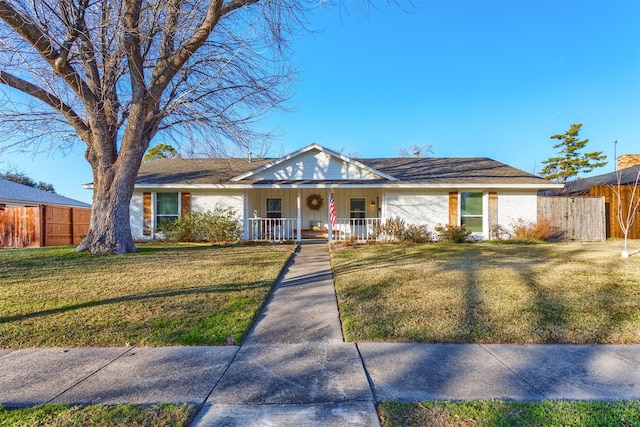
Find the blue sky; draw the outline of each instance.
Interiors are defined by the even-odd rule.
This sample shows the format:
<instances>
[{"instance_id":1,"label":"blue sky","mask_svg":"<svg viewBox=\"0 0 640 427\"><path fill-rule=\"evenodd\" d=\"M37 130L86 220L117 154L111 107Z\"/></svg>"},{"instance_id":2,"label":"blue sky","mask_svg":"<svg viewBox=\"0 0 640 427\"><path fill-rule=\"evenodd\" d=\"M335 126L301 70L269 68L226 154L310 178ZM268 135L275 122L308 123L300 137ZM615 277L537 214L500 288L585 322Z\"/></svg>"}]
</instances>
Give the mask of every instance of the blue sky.
<instances>
[{"instance_id":1,"label":"blue sky","mask_svg":"<svg viewBox=\"0 0 640 427\"><path fill-rule=\"evenodd\" d=\"M541 168L541 162L556 153L550 135L565 132L571 123L583 123L580 138L589 138L588 151L605 151L611 163L594 174L613 171L614 140L618 140L617 154L640 153L640 1L415 1L412 7L381 6L366 16L334 8L321 10L311 21L311 27L322 31L305 35L292 45L301 68L296 91L290 103L293 112L275 112L262 122L264 129L277 128L281 136L273 142L270 155L277 156L314 143L361 157L393 157L402 146L432 144L434 157L489 157L530 172ZM17 166L36 180L51 182L61 195L90 202L90 191L82 189L80 184L91 181L91 172L81 146L65 157L59 154L30 157L3 154L1 168L8 164Z\"/></svg>"}]
</instances>

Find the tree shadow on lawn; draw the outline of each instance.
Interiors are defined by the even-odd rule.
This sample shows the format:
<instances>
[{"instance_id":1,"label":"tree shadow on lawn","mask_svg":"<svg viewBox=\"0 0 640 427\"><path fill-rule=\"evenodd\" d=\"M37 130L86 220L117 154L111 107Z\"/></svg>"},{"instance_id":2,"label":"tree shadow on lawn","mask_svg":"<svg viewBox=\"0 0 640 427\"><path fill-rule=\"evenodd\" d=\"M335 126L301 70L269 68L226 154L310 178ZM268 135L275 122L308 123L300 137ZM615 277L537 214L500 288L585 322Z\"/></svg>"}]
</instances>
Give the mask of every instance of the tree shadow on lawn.
<instances>
[{"instance_id":1,"label":"tree shadow on lawn","mask_svg":"<svg viewBox=\"0 0 640 427\"><path fill-rule=\"evenodd\" d=\"M214 285L203 287L195 287L164 291L152 292L142 294L128 295L100 300L89 301L82 303L40 311L4 317L0 317L0 324L42 317L88 308L121 303L189 295L196 295L200 294L205 295L211 294L232 293L247 289L265 288L273 286L273 282L269 281L263 281L250 284L234 284Z\"/></svg>"},{"instance_id":2,"label":"tree shadow on lawn","mask_svg":"<svg viewBox=\"0 0 640 427\"><path fill-rule=\"evenodd\" d=\"M475 343L503 342L504 338L509 339L496 320L492 318L483 296L483 287L490 287L491 283L480 285L480 272L491 267L504 268L516 274L532 294L532 299L528 304L536 315L535 323L524 337L522 331L516 339L545 343L563 342L566 338L563 332L567 327L567 311L562 302L546 291L539 281L534 268L538 263L548 263L551 256L551 249L541 245L537 247L527 246L525 251L517 252L515 248L493 247L484 245L471 247L460 257L438 261L439 267L434 273L456 271L461 271L465 277L463 289L464 312L457 330L448 342Z\"/></svg>"},{"instance_id":3,"label":"tree shadow on lawn","mask_svg":"<svg viewBox=\"0 0 640 427\"><path fill-rule=\"evenodd\" d=\"M609 281L601 286L592 299L585 289L584 298L577 302L592 300L598 313L604 313L606 317L601 323L595 324L591 323L581 324L576 318L582 310L578 307L573 307L572 302L564 299L561 294L549 291L549 285L544 284L537 269L544 268L551 273L574 258L578 259L589 249L577 248L560 253L545 245L534 248L527 248L526 254L516 253L508 257L503 256L494 263L501 268L506 268L516 275L531 293L532 297L528 305L535 316L535 323L531 324L528 332L522 331L524 342L546 343L576 343L609 342L617 342L623 325L630 320L637 319L638 315L634 310L625 309L624 303L628 295L621 287ZM493 338L497 331L492 328L491 319L487 319L483 312L482 292L478 285L478 275L484 266L483 259L489 261L497 255L491 251L474 254L475 262L461 263L445 263L442 269L459 268L465 273L466 283L464 295L466 307L458 342L501 342L500 336ZM559 288L567 286L559 275L555 285ZM530 310L524 307L525 312Z\"/></svg>"},{"instance_id":4,"label":"tree shadow on lawn","mask_svg":"<svg viewBox=\"0 0 640 427\"><path fill-rule=\"evenodd\" d=\"M381 269L406 264L406 262L422 258L429 260L434 256L461 252L472 248L473 244L463 244L463 245L443 243L409 244L395 243L367 246L362 246L335 251L331 252L333 273L337 275L343 275L365 271L374 274L376 269ZM336 267L336 263L341 264Z\"/></svg>"}]
</instances>

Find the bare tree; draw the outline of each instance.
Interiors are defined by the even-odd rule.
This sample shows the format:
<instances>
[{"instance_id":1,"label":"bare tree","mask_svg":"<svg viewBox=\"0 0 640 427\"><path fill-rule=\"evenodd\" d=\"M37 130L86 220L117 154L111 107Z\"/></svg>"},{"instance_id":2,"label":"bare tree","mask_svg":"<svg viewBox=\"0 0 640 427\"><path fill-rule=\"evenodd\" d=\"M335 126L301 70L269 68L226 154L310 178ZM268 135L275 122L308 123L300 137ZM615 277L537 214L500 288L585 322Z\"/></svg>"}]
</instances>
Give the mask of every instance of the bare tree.
<instances>
[{"instance_id":1,"label":"bare tree","mask_svg":"<svg viewBox=\"0 0 640 427\"><path fill-rule=\"evenodd\" d=\"M77 250L104 253L127 253L135 250L129 223L129 206L141 160L151 141L158 132L165 132L176 140L206 141L214 146L231 141L249 152L252 141L263 141L265 136L252 126L256 118L286 100L293 72L287 43L299 29L303 29L314 2L263 0L0 0L0 140L5 148L15 146L37 149L44 144L59 148L80 139L86 146L85 157L92 166L94 198L89 233Z\"/></svg>"},{"instance_id":2,"label":"bare tree","mask_svg":"<svg viewBox=\"0 0 640 427\"><path fill-rule=\"evenodd\" d=\"M624 247L622 253L622 257L629 257L628 246L628 234L635 221L637 215L640 210L640 167L634 168L627 168L623 170L618 169L616 172L617 180L617 186L611 186L617 200L617 213L618 223L624 236ZM626 184L623 184L623 173L628 173L629 179L624 180ZM635 170L635 180L631 175ZM628 195L628 200L624 197Z\"/></svg>"}]
</instances>

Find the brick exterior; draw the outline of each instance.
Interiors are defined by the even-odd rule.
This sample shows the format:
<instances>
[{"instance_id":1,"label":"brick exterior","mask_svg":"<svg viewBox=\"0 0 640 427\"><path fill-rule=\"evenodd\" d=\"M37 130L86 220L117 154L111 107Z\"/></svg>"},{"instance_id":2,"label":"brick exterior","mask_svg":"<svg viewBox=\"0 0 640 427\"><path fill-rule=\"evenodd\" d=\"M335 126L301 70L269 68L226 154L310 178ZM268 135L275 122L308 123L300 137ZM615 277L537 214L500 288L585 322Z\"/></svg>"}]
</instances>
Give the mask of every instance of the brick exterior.
<instances>
[{"instance_id":1,"label":"brick exterior","mask_svg":"<svg viewBox=\"0 0 640 427\"><path fill-rule=\"evenodd\" d=\"M640 154L627 154L618 156L617 161L617 165L618 169L624 169L633 166L640 165Z\"/></svg>"}]
</instances>

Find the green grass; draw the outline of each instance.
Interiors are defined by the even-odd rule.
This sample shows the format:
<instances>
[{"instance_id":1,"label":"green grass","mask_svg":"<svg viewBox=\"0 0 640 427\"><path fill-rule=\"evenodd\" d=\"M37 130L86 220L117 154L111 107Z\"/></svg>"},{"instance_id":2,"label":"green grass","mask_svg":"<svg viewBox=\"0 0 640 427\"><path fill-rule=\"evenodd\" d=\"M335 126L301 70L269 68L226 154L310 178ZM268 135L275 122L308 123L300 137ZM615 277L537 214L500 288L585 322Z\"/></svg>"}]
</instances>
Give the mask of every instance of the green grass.
<instances>
[{"instance_id":1,"label":"green grass","mask_svg":"<svg viewBox=\"0 0 640 427\"><path fill-rule=\"evenodd\" d=\"M615 426L628 427L640 425L640 401L601 401L587 402L565 401L549 401L522 403L492 400L494 401L408 403L386 402L380 404L378 410L383 427L415 426L444 427L454 426L495 427L528 426L562 427L573 426Z\"/></svg>"},{"instance_id":2,"label":"green grass","mask_svg":"<svg viewBox=\"0 0 640 427\"><path fill-rule=\"evenodd\" d=\"M376 245L332 251L332 259L337 295L345 337L350 341L441 342L480 343L640 343L640 263L636 255L624 260L620 256L620 242L524 245L483 243L465 244Z\"/></svg>"},{"instance_id":3,"label":"green grass","mask_svg":"<svg viewBox=\"0 0 640 427\"><path fill-rule=\"evenodd\" d=\"M194 413L194 407L188 405L163 404L150 406L140 406L128 405L108 406L94 405L81 407L62 405L45 405L28 408L7 410L0 405L0 427L8 426L45 426L49 427L76 426L145 426L154 427L169 426L174 427L187 425Z\"/></svg>"},{"instance_id":4,"label":"green grass","mask_svg":"<svg viewBox=\"0 0 640 427\"><path fill-rule=\"evenodd\" d=\"M177 245L140 245L137 253L119 256L74 253L72 248L49 248L0 251L0 348L21 348L47 346L128 346L203 345L240 344L273 286L275 280L291 254L293 247L241 246L215 247L208 245Z\"/></svg>"}]
</instances>

